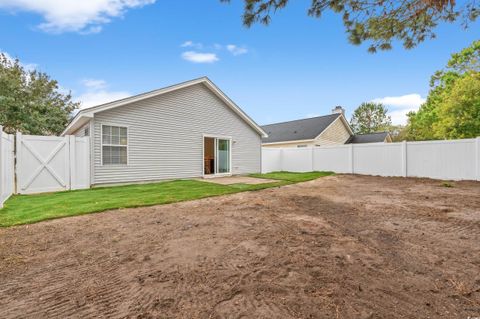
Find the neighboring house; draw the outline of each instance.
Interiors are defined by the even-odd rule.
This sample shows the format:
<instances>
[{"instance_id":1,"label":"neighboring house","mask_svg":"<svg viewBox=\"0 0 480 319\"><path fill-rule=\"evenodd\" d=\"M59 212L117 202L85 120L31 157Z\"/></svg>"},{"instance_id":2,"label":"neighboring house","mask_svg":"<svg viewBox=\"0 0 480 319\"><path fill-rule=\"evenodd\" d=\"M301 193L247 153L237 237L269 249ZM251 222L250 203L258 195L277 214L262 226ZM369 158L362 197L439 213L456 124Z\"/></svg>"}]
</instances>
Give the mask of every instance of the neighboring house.
<instances>
[{"instance_id":1,"label":"neighboring house","mask_svg":"<svg viewBox=\"0 0 480 319\"><path fill-rule=\"evenodd\" d=\"M90 136L91 162L91 185L154 181L158 180L254 173L261 171L261 138L268 135L231 100L207 78L205 77L82 110L75 117L61 135Z\"/></svg>"},{"instance_id":2,"label":"neighboring house","mask_svg":"<svg viewBox=\"0 0 480 319\"><path fill-rule=\"evenodd\" d=\"M262 147L307 147L335 145L354 143L366 143L391 142L391 138L388 132L375 133L371 134L355 135L345 117L343 108L338 106L333 109L332 114L323 116L265 125L261 127L269 136L262 139Z\"/></svg>"},{"instance_id":3,"label":"neighboring house","mask_svg":"<svg viewBox=\"0 0 480 319\"><path fill-rule=\"evenodd\" d=\"M387 132L375 132L377 133L362 134L358 134L354 135L348 140L346 144L350 144L369 143L391 143L392 141L391 135Z\"/></svg>"}]
</instances>

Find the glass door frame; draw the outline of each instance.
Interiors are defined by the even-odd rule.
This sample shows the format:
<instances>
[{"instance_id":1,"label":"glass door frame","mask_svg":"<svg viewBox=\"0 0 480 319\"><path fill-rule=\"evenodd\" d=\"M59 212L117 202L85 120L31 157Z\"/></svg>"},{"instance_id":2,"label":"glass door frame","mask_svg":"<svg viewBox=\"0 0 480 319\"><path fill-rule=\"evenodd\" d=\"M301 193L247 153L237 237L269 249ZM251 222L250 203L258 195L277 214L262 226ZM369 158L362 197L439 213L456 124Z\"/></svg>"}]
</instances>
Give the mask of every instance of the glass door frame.
<instances>
[{"instance_id":1,"label":"glass door frame","mask_svg":"<svg viewBox=\"0 0 480 319\"><path fill-rule=\"evenodd\" d=\"M202 139L202 174L203 178L208 178L226 176L232 176L232 148L233 144L231 136L226 136L210 134L203 134ZM229 172L222 173L218 173L218 140L227 140L229 143ZM214 138L214 148L215 166L213 174L205 174L205 164L204 160L205 158L205 138Z\"/></svg>"}]
</instances>

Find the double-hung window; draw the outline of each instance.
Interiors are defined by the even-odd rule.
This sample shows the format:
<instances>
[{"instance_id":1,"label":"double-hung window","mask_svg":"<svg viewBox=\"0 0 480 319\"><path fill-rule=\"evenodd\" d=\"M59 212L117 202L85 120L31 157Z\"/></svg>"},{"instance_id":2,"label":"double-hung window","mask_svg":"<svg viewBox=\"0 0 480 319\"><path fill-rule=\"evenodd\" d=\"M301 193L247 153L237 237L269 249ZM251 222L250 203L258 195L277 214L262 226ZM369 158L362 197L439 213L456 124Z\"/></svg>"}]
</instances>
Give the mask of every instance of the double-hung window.
<instances>
[{"instance_id":1,"label":"double-hung window","mask_svg":"<svg viewBox=\"0 0 480 319\"><path fill-rule=\"evenodd\" d=\"M126 165L128 156L128 134L127 127L112 126L106 125L102 125L102 165Z\"/></svg>"}]
</instances>

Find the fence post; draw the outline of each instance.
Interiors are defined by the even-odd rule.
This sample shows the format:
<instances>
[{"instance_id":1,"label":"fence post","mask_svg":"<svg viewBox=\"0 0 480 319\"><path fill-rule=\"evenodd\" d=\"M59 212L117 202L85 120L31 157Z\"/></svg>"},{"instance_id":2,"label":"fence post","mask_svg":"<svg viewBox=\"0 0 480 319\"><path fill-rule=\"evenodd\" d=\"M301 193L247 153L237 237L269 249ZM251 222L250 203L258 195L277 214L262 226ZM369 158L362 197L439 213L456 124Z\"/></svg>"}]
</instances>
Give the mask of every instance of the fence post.
<instances>
[{"instance_id":1,"label":"fence post","mask_svg":"<svg viewBox=\"0 0 480 319\"><path fill-rule=\"evenodd\" d=\"M21 186L19 182L19 176L21 172L20 167L22 166L20 165L22 158L22 133L17 131L16 136L16 149L15 147L16 153L15 173L16 177L15 192L17 194L21 193Z\"/></svg>"},{"instance_id":2,"label":"fence post","mask_svg":"<svg viewBox=\"0 0 480 319\"><path fill-rule=\"evenodd\" d=\"M475 139L476 149L476 154L475 158L476 162L476 180L479 181L480 181L480 137L478 137Z\"/></svg>"},{"instance_id":3,"label":"fence post","mask_svg":"<svg viewBox=\"0 0 480 319\"><path fill-rule=\"evenodd\" d=\"M354 144L350 144L349 152L350 168L350 173L353 174L355 173L354 166Z\"/></svg>"},{"instance_id":4,"label":"fence post","mask_svg":"<svg viewBox=\"0 0 480 319\"><path fill-rule=\"evenodd\" d=\"M314 148L316 147L312 146L311 151L312 152L311 157L311 170L312 172L315 171L315 155Z\"/></svg>"},{"instance_id":5,"label":"fence post","mask_svg":"<svg viewBox=\"0 0 480 319\"><path fill-rule=\"evenodd\" d=\"M68 189L72 189L70 190L76 189L76 152L75 154L76 146L76 136L72 135L67 135L69 148L68 162L70 174L69 179L69 184Z\"/></svg>"},{"instance_id":6,"label":"fence post","mask_svg":"<svg viewBox=\"0 0 480 319\"><path fill-rule=\"evenodd\" d=\"M404 141L402 143L402 175L403 177L407 177L408 175L408 173L407 168L408 170L407 163L407 143L408 142Z\"/></svg>"},{"instance_id":7,"label":"fence post","mask_svg":"<svg viewBox=\"0 0 480 319\"><path fill-rule=\"evenodd\" d=\"M284 149L282 148L280 148L280 171L283 171L284 169Z\"/></svg>"},{"instance_id":8,"label":"fence post","mask_svg":"<svg viewBox=\"0 0 480 319\"><path fill-rule=\"evenodd\" d=\"M3 206L3 194L5 190L4 179L4 160L3 145L3 126L0 125L0 208L4 207Z\"/></svg>"}]
</instances>

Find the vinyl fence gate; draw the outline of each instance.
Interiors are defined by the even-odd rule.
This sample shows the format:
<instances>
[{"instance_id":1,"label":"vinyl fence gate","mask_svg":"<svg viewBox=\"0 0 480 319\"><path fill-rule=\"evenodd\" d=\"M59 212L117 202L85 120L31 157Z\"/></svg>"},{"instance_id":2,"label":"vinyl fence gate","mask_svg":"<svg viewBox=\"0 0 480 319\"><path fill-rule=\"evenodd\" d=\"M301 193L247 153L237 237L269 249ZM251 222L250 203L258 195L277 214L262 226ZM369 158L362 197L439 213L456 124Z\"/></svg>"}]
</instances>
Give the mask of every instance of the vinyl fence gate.
<instances>
[{"instance_id":1,"label":"vinyl fence gate","mask_svg":"<svg viewBox=\"0 0 480 319\"><path fill-rule=\"evenodd\" d=\"M61 191L88 188L90 187L90 150L89 137L63 136L65 137L23 135L17 132L16 139L16 151L17 161L16 165L17 181L17 193L26 194Z\"/></svg>"}]
</instances>

